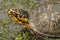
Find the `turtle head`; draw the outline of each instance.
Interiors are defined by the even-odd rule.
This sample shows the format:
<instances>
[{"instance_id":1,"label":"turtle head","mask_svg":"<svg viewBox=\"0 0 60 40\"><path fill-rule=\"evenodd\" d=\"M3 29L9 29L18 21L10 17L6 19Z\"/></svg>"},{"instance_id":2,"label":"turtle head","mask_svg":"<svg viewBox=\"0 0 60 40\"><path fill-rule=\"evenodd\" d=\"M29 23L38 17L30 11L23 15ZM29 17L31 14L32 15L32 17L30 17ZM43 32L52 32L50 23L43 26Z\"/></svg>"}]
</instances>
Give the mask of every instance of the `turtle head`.
<instances>
[{"instance_id":1,"label":"turtle head","mask_svg":"<svg viewBox=\"0 0 60 40\"><path fill-rule=\"evenodd\" d=\"M30 27L29 26L29 21L28 23L29 18L28 17L28 13L25 11L21 9L9 9L8 14L8 15L13 21L22 26L26 28Z\"/></svg>"}]
</instances>

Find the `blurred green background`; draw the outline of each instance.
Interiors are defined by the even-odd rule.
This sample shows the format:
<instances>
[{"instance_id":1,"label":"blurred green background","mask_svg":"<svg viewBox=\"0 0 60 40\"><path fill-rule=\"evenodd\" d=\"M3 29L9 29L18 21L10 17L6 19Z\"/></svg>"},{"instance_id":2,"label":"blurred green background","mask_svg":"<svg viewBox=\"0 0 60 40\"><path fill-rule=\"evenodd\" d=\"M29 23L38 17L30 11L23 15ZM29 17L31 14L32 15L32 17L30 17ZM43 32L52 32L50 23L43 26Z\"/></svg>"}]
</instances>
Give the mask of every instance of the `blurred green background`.
<instances>
[{"instance_id":1,"label":"blurred green background","mask_svg":"<svg viewBox=\"0 0 60 40\"><path fill-rule=\"evenodd\" d=\"M21 26L12 21L11 20L8 16L7 13L10 8L14 8L26 10L26 11L31 12L32 10L33 9L37 7L41 6L45 3L44 2L50 3L51 1L51 3L55 2L59 2L57 3L60 4L60 1L56 0L0 0L0 40L37 40L39 39L35 39L35 35L30 34L30 32L28 31L24 32L20 32L20 30L23 28ZM59 38L49 38L45 36L43 39L46 40L60 40ZM42 40L41 38L40 40Z\"/></svg>"}]
</instances>

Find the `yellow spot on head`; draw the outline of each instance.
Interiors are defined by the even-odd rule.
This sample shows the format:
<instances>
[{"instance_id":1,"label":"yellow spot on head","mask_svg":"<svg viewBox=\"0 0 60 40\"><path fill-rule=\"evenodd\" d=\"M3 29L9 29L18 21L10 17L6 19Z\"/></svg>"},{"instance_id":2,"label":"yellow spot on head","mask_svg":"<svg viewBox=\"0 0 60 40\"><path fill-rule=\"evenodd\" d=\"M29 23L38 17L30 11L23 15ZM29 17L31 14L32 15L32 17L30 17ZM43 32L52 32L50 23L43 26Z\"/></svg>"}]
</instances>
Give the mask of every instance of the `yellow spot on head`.
<instances>
[{"instance_id":1,"label":"yellow spot on head","mask_svg":"<svg viewBox=\"0 0 60 40\"><path fill-rule=\"evenodd\" d=\"M22 22L20 21L18 21L18 24L22 24Z\"/></svg>"},{"instance_id":2,"label":"yellow spot on head","mask_svg":"<svg viewBox=\"0 0 60 40\"><path fill-rule=\"evenodd\" d=\"M28 18L24 18L23 20L27 22L28 22Z\"/></svg>"},{"instance_id":3,"label":"yellow spot on head","mask_svg":"<svg viewBox=\"0 0 60 40\"><path fill-rule=\"evenodd\" d=\"M11 17L12 20L16 22L18 21L18 19L14 17Z\"/></svg>"}]
</instances>

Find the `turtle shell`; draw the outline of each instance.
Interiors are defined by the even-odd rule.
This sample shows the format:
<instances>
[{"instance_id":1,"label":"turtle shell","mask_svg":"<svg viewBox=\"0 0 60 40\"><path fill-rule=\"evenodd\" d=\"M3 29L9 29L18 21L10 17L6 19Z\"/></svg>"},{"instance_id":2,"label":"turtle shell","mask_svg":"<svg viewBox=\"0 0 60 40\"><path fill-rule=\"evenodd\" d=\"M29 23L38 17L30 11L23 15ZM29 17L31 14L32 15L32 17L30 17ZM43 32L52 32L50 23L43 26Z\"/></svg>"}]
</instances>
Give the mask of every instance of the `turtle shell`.
<instances>
[{"instance_id":1,"label":"turtle shell","mask_svg":"<svg viewBox=\"0 0 60 40\"><path fill-rule=\"evenodd\" d=\"M43 6L40 6L32 10L32 12L30 14L29 23L30 27L33 31L42 35L43 35L51 37L60 37L60 6L57 4L49 4L45 3L43 4L41 5Z\"/></svg>"}]
</instances>

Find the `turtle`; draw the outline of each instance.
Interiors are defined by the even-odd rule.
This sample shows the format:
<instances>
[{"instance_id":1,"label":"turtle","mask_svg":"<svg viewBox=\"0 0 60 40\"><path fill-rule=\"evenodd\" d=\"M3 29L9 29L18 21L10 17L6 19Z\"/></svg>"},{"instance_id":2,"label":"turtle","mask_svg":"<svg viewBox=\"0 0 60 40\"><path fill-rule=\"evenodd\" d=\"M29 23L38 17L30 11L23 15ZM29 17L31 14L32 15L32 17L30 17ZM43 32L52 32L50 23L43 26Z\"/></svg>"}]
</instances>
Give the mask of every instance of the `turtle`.
<instances>
[{"instance_id":1,"label":"turtle","mask_svg":"<svg viewBox=\"0 0 60 40\"><path fill-rule=\"evenodd\" d=\"M60 13L55 11L52 12L52 9L50 9L49 7L47 9L44 9L44 6L42 6L41 8L39 7L38 10L35 9L34 10L32 10L33 12L29 14L27 11L21 9L11 9L8 11L8 14L9 16L13 21L22 26L25 28L33 30L36 33L40 34L40 35L48 36L48 37L60 37ZM42 11L43 8L43 11ZM47 10L45 11L45 10ZM41 9L41 10L40 9ZM36 12L37 11L37 12ZM54 13L53 13L54 12Z\"/></svg>"}]
</instances>

